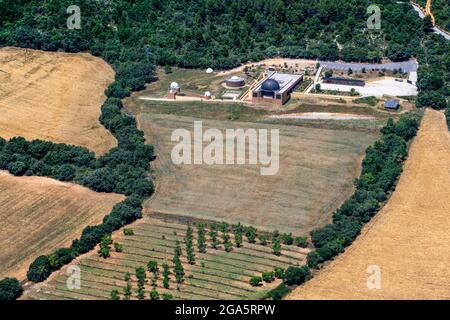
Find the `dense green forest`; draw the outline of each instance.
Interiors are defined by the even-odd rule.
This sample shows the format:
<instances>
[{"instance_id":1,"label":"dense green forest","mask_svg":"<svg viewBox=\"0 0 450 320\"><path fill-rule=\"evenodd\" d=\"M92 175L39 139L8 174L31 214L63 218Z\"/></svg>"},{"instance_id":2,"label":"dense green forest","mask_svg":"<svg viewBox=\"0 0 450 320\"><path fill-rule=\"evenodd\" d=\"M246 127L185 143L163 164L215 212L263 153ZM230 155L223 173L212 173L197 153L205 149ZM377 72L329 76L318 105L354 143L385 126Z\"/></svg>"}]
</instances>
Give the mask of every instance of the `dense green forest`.
<instances>
[{"instance_id":1,"label":"dense green forest","mask_svg":"<svg viewBox=\"0 0 450 320\"><path fill-rule=\"evenodd\" d=\"M432 11L436 19L436 23L443 28L448 31L450 31L450 2L447 0L433 0L432 5Z\"/></svg>"},{"instance_id":2,"label":"dense green forest","mask_svg":"<svg viewBox=\"0 0 450 320\"><path fill-rule=\"evenodd\" d=\"M68 0L0 0L0 46L14 46L54 51L61 50L69 52L89 51L110 63L116 71L116 81L106 90L107 100L102 107L101 123L115 135L120 144L100 159L94 159L89 150L39 141L28 142L19 138L8 141L0 140L0 167L18 175L46 175L62 180L72 180L98 191L113 191L128 195L127 200L116 206L100 225L87 227L80 238L74 241L70 247L57 250L48 256L40 256L29 268L28 279L41 282L54 271L80 254L91 250L103 236L140 217L143 199L153 192L153 186L147 177L148 163L153 157L153 149L145 145L142 131L138 130L134 119L123 112L120 100L152 80L154 65L174 65L186 67L223 69L233 67L245 61L274 56L314 58L325 60L367 61L380 62L383 56L398 61L416 57L420 63L418 87L420 91L417 103L419 107L450 108L447 101L450 94L450 42L430 31L428 24L419 19L408 2L402 3L392 0L377 0L381 10L381 30L367 30L367 7L373 3L368 0L351 0L345 1L323 0L310 1L304 0L111 0L107 1L83 0L78 1L81 11L81 29L69 30L65 24L69 15L66 10L73 2ZM419 120L409 117L396 125L389 123L383 134L383 140L369 150L364 165L363 175L358 182L358 191L335 215L333 224L313 233L313 240L318 249L309 258L309 264L313 267L337 254L356 237L360 228L380 207L376 201L381 202L392 187L401 171L401 162L406 154L406 143L415 133ZM15 283L5 281L5 288L15 287Z\"/></svg>"},{"instance_id":3,"label":"dense green forest","mask_svg":"<svg viewBox=\"0 0 450 320\"><path fill-rule=\"evenodd\" d=\"M80 30L67 30L66 23L67 16L66 9L73 2L69 0L27 1L2 0L7 9L0 14L2 30L0 37L0 44L16 44L20 46L50 50L62 48L66 51L89 50L105 57L111 63L127 60L138 52L151 56L151 60L160 65L168 64L189 67L204 67L227 68L247 60L258 60L267 56L280 55L335 60L339 58L350 61L379 61L384 54L394 60L404 60L417 53L422 33L421 24L408 4L401 5L389 0L376 1L382 10L382 31L368 30L365 24L368 18L367 9L374 2L367 0L334 1L330 0L309 1L281 0L266 1L262 0L164 0L104 1L82 0L77 2L81 9L82 24Z\"/></svg>"},{"instance_id":4,"label":"dense green forest","mask_svg":"<svg viewBox=\"0 0 450 320\"><path fill-rule=\"evenodd\" d=\"M434 15L438 26L447 30L448 31L450 31L450 2L447 0L432 0L431 7L432 12ZM427 1L428 0L421 0L417 1L421 6L425 8Z\"/></svg>"},{"instance_id":5,"label":"dense green forest","mask_svg":"<svg viewBox=\"0 0 450 320\"><path fill-rule=\"evenodd\" d=\"M172 65L201 68L210 67L222 69L233 67L244 61L253 61L272 56L315 58L323 60L369 61L378 62L385 56L395 61L417 57L421 65L419 87L421 91L418 101L419 106L445 107L450 71L450 44L442 38L432 34L418 17L408 2L402 3L391 0L380 0L376 2L381 9L381 30L368 30L366 23L369 16L367 9L373 1L365 0L334 1L330 0L307 1L291 0L226 0L140 0L126 1L122 0L104 1L84 0L78 1L81 11L81 29L68 30L66 23L68 18L67 7L72 4L70 0L50 0L46 1L26 0L0 0L3 10L0 14L0 46L12 45L45 50L62 50L71 52L88 51L100 56L114 66L118 74L119 81L110 89L115 97L122 98L134 90L142 89L144 81L150 81L152 65Z\"/></svg>"}]
</instances>

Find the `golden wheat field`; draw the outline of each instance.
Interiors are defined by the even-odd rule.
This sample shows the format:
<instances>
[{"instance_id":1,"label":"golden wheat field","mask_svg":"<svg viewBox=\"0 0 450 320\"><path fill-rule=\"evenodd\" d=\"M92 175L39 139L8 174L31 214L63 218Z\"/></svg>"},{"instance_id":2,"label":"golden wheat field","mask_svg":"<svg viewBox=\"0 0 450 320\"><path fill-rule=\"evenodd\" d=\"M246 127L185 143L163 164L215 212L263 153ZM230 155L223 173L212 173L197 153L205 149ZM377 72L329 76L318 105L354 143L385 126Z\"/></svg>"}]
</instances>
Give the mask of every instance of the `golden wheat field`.
<instances>
[{"instance_id":1,"label":"golden wheat field","mask_svg":"<svg viewBox=\"0 0 450 320\"><path fill-rule=\"evenodd\" d=\"M450 175L450 137L443 113L427 109L419 133L412 144L410 154L396 190L387 204L382 210L364 229L361 235L348 250L319 272L313 279L297 289L290 295L289 299L450 299L450 272L448 265L450 258L450 191L449 187ZM368 289L367 282L369 276L368 267L376 265L381 273L379 289Z\"/></svg>"},{"instance_id":2,"label":"golden wheat field","mask_svg":"<svg viewBox=\"0 0 450 320\"><path fill-rule=\"evenodd\" d=\"M105 61L88 54L77 54L49 52L15 48L2 48L0 52L0 137L9 138L16 136L22 136L28 139L40 139L83 146L99 154L103 154L117 144L116 139L98 121L101 112L100 107L105 100L104 90L114 79L114 71Z\"/></svg>"},{"instance_id":3,"label":"golden wheat field","mask_svg":"<svg viewBox=\"0 0 450 320\"><path fill-rule=\"evenodd\" d=\"M110 212L114 204L123 200L124 195L97 193L79 185L60 182L52 179L40 177L15 177L3 171L0 171L0 234L0 278L13 276L19 279L24 279L29 265L37 256L50 253L54 249L70 245L72 240L80 236L83 228L89 225L101 223L104 216Z\"/></svg>"}]
</instances>

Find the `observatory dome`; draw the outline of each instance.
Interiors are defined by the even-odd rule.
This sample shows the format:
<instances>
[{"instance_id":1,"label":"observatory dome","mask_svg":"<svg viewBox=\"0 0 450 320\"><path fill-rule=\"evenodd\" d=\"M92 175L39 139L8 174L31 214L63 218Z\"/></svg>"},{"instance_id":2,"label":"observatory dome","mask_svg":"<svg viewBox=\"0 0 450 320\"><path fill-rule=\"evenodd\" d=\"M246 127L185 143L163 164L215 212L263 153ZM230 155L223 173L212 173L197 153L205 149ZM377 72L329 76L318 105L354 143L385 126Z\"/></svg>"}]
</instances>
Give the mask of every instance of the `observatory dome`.
<instances>
[{"instance_id":1,"label":"observatory dome","mask_svg":"<svg viewBox=\"0 0 450 320\"><path fill-rule=\"evenodd\" d=\"M280 90L280 85L276 80L272 79L267 79L261 86L261 90L266 91L272 91L272 92Z\"/></svg>"}]
</instances>

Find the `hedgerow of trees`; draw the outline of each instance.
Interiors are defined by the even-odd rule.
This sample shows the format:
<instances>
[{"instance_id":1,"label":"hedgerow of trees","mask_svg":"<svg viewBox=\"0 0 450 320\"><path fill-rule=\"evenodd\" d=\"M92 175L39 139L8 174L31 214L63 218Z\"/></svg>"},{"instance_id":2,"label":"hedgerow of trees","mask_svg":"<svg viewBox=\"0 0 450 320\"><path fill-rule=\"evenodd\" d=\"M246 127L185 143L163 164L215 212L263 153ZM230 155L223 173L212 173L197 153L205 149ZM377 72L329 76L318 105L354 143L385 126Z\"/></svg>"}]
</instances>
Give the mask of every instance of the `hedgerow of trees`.
<instances>
[{"instance_id":1,"label":"hedgerow of trees","mask_svg":"<svg viewBox=\"0 0 450 320\"><path fill-rule=\"evenodd\" d=\"M362 163L362 173L355 183L356 191L333 215L333 223L312 231L310 236L316 249L307 255L307 263L310 268L318 268L320 264L332 259L350 245L360 232L362 226L366 223L376 214L393 190L402 171L402 164L407 155L408 142L415 136L418 129L421 117L421 112L411 112L401 116L400 120L396 123L390 119L387 124L381 131L382 135L380 140L367 149L365 158Z\"/></svg>"}]
</instances>

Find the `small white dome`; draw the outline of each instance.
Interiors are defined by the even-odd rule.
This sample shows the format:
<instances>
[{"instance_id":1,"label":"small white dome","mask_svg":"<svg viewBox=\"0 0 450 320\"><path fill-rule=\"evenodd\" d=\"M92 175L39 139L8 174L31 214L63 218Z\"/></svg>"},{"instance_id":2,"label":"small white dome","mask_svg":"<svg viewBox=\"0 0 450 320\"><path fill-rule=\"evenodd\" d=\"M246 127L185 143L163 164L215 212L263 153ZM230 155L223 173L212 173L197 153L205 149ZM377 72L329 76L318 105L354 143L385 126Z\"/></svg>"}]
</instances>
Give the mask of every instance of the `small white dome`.
<instances>
[{"instance_id":1,"label":"small white dome","mask_svg":"<svg viewBox=\"0 0 450 320\"><path fill-rule=\"evenodd\" d=\"M171 89L175 90L180 88L179 84L176 82L172 82L170 86Z\"/></svg>"},{"instance_id":2,"label":"small white dome","mask_svg":"<svg viewBox=\"0 0 450 320\"><path fill-rule=\"evenodd\" d=\"M240 80L241 78L237 76L233 76L232 75L231 80Z\"/></svg>"},{"instance_id":3,"label":"small white dome","mask_svg":"<svg viewBox=\"0 0 450 320\"><path fill-rule=\"evenodd\" d=\"M212 92L206 91L204 95L206 97L211 97L211 93Z\"/></svg>"},{"instance_id":4,"label":"small white dome","mask_svg":"<svg viewBox=\"0 0 450 320\"><path fill-rule=\"evenodd\" d=\"M212 68L208 68L206 71L206 73L213 73L213 69Z\"/></svg>"}]
</instances>

